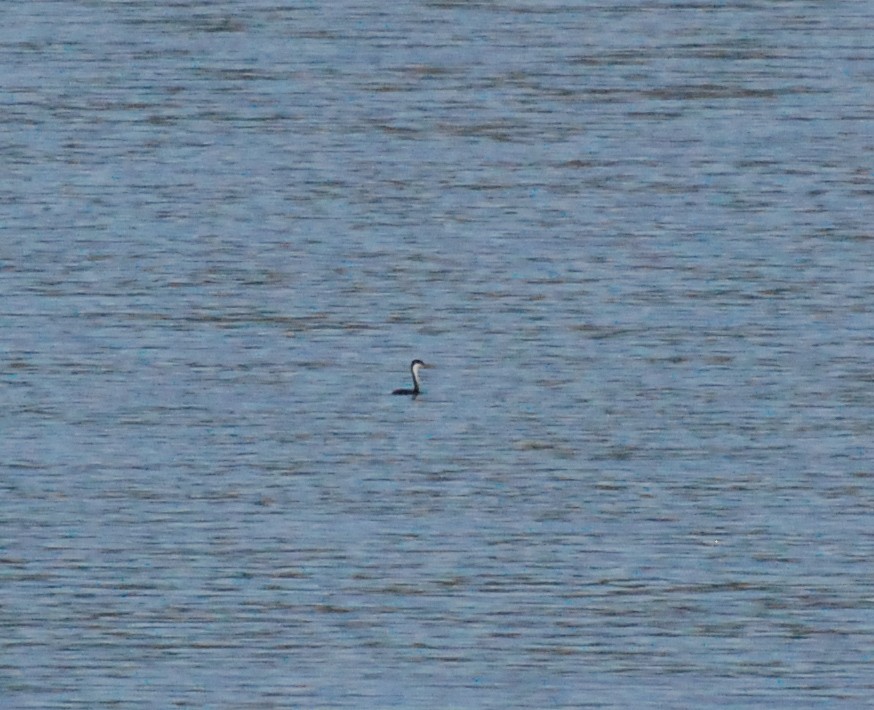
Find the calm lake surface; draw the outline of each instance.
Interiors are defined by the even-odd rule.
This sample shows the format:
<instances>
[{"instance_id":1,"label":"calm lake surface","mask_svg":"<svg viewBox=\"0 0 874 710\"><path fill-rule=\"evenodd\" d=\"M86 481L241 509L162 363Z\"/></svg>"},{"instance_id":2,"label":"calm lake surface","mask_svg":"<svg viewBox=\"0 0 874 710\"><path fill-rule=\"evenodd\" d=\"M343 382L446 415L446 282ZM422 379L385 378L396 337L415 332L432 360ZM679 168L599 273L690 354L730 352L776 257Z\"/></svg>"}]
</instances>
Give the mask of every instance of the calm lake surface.
<instances>
[{"instance_id":1,"label":"calm lake surface","mask_svg":"<svg viewBox=\"0 0 874 710\"><path fill-rule=\"evenodd\" d=\"M860 1L572 1L104 2L5 2L0 25L0 329L0 703L5 708L561 708L870 706L874 683L874 4ZM416 401L387 394L407 383L414 356L434 364Z\"/></svg>"}]
</instances>

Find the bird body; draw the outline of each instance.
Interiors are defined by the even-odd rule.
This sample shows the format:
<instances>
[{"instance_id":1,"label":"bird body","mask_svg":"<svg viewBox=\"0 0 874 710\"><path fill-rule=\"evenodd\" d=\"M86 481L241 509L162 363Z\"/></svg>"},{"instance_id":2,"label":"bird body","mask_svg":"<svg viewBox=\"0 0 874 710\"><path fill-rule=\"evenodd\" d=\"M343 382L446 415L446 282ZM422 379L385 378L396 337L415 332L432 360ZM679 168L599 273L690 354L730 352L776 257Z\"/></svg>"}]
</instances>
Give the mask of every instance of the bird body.
<instances>
[{"instance_id":1,"label":"bird body","mask_svg":"<svg viewBox=\"0 0 874 710\"><path fill-rule=\"evenodd\" d=\"M419 371L422 369L427 369L433 367L425 363L421 360L417 359L411 362L410 369L414 385L413 389L403 388L397 389L392 392L393 395L412 395L414 398L420 394L420 384Z\"/></svg>"}]
</instances>

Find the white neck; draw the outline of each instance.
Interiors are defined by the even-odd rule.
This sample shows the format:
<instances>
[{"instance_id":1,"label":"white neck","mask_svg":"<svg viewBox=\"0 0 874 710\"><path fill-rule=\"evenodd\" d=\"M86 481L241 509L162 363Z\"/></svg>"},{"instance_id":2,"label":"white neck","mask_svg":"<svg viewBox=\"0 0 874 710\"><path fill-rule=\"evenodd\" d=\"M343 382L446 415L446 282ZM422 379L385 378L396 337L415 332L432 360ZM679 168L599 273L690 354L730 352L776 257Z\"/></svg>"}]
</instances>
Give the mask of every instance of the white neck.
<instances>
[{"instance_id":1,"label":"white neck","mask_svg":"<svg viewBox=\"0 0 874 710\"><path fill-rule=\"evenodd\" d=\"M421 365L417 364L413 365L411 369L414 382L415 388L419 389L421 385L419 375L419 370L421 369Z\"/></svg>"}]
</instances>

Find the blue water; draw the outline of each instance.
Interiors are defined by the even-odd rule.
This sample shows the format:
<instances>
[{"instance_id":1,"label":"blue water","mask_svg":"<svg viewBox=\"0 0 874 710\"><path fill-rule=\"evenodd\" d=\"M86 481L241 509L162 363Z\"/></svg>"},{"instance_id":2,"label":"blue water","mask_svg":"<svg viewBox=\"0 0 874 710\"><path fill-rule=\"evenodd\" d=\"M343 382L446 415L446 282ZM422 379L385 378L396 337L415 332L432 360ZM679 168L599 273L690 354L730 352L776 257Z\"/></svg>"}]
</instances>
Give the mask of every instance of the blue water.
<instances>
[{"instance_id":1,"label":"blue water","mask_svg":"<svg viewBox=\"0 0 874 710\"><path fill-rule=\"evenodd\" d=\"M35 2L4 5L0 34L0 216L0 705L5 708L188 707L484 708L866 706L874 695L874 270L874 45L874 6L861 2L654 3L526 2L132 2ZM434 364L417 399L392 397L416 356Z\"/></svg>"}]
</instances>

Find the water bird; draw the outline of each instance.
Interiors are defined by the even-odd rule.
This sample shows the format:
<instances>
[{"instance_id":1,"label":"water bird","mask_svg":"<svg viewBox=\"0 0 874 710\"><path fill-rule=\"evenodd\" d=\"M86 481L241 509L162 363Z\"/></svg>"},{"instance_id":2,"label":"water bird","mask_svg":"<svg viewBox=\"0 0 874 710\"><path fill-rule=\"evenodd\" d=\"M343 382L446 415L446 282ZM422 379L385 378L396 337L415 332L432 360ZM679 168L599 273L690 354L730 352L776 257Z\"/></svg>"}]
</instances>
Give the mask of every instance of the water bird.
<instances>
[{"instance_id":1,"label":"water bird","mask_svg":"<svg viewBox=\"0 0 874 710\"><path fill-rule=\"evenodd\" d=\"M397 389L392 392L393 395L411 395L415 397L420 394L420 384L419 371L422 369L429 369L433 367L418 359L416 359L411 362L410 369L414 385L412 389L404 388Z\"/></svg>"}]
</instances>

